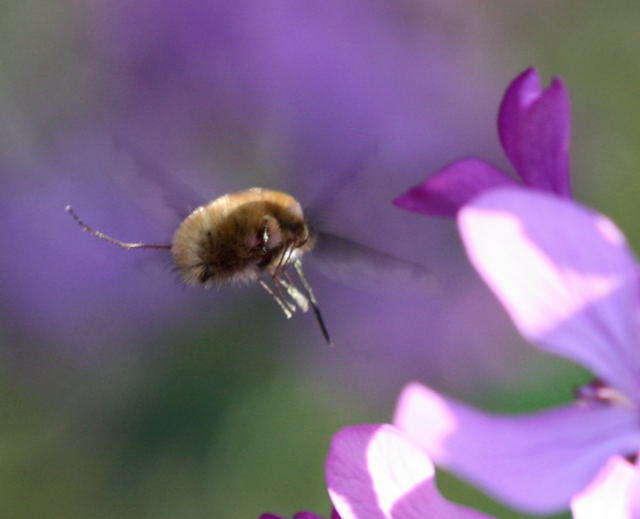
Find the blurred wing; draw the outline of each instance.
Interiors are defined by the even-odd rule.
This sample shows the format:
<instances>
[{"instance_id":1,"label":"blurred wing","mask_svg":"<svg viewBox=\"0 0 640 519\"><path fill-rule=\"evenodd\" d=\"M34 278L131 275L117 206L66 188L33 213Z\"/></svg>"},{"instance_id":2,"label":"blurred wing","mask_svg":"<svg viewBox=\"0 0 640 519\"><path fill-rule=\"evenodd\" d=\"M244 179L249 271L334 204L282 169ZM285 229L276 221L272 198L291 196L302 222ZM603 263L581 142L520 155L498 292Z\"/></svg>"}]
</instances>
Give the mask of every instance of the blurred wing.
<instances>
[{"instance_id":1,"label":"blurred wing","mask_svg":"<svg viewBox=\"0 0 640 519\"><path fill-rule=\"evenodd\" d=\"M161 191L162 202L182 220L196 208L208 202L194 190L176 174L168 171L141 147L122 135L116 133L113 137L116 148L130 157L133 163L133 168L139 179L150 184Z\"/></svg>"},{"instance_id":2,"label":"blurred wing","mask_svg":"<svg viewBox=\"0 0 640 519\"><path fill-rule=\"evenodd\" d=\"M423 293L427 290L432 292L437 288L434 276L422 265L379 251L358 243L328 233L316 231L316 243L310 255L310 264L328 278L339 283L369 291L374 290L394 291L406 295L412 293Z\"/></svg>"},{"instance_id":3,"label":"blurred wing","mask_svg":"<svg viewBox=\"0 0 640 519\"><path fill-rule=\"evenodd\" d=\"M332 175L327 172L322 172L321 178L328 178L330 179L312 199L304 202L303 206L306 217L314 221L320 221L323 214L327 214L338 199L348 193L349 190L361 188L363 183L366 182L365 174L369 166L379 159L379 144L376 142L366 144L364 147L337 175Z\"/></svg>"}]
</instances>

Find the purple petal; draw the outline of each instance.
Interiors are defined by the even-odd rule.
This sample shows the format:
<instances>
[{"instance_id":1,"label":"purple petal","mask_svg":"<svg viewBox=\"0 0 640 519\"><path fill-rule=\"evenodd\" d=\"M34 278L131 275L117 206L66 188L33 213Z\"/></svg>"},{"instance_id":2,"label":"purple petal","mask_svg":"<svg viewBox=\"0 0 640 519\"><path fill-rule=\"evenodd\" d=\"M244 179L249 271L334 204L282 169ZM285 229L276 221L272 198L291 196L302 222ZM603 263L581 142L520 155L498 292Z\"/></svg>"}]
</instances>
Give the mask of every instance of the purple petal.
<instances>
[{"instance_id":1,"label":"purple petal","mask_svg":"<svg viewBox=\"0 0 640 519\"><path fill-rule=\"evenodd\" d=\"M562 81L556 77L545 91L541 90L537 71L531 68L524 72L514 80L508 88L502 102L498 119L499 134L504 150L524 182L529 186L550 191L563 196L570 196L569 163L570 121L570 106L569 99Z\"/></svg>"},{"instance_id":2,"label":"purple petal","mask_svg":"<svg viewBox=\"0 0 640 519\"><path fill-rule=\"evenodd\" d=\"M640 519L640 471L626 460L618 456L614 456L610 459L591 484L584 490L573 498L571 504L574 519Z\"/></svg>"},{"instance_id":3,"label":"purple petal","mask_svg":"<svg viewBox=\"0 0 640 519\"><path fill-rule=\"evenodd\" d=\"M446 501L439 493L435 485L434 467L424 452L405 437L404 433L389 425L362 425L346 427L334 436L327 461L326 472L329 493L336 509L343 519L422 519L426 517L436 517L440 519L486 518L487 516Z\"/></svg>"},{"instance_id":4,"label":"purple petal","mask_svg":"<svg viewBox=\"0 0 640 519\"><path fill-rule=\"evenodd\" d=\"M392 202L403 209L431 216L454 218L460 208L485 189L501 186L515 185L515 181L506 174L489 164L479 159L469 158L449 165L427 178L423 183L412 188Z\"/></svg>"},{"instance_id":5,"label":"purple petal","mask_svg":"<svg viewBox=\"0 0 640 519\"><path fill-rule=\"evenodd\" d=\"M508 311L521 333L543 349L567 357L589 368L610 385L615 386L633 399L640 400L640 362L637 319L638 310L637 265L624 237L614 224L603 216L572 202L532 190L508 188L495 190L479 197L460 212L459 228L472 263Z\"/></svg>"},{"instance_id":6,"label":"purple petal","mask_svg":"<svg viewBox=\"0 0 640 519\"><path fill-rule=\"evenodd\" d=\"M420 384L411 384L404 389L397 406L393 423L425 449L433 461L514 507L535 513L551 513L567 507L572 496L584 488L592 479L604 462L613 454L635 452L640 444L637 410L630 407L571 405L523 416L509 417L486 413L444 397Z\"/></svg>"}]
</instances>

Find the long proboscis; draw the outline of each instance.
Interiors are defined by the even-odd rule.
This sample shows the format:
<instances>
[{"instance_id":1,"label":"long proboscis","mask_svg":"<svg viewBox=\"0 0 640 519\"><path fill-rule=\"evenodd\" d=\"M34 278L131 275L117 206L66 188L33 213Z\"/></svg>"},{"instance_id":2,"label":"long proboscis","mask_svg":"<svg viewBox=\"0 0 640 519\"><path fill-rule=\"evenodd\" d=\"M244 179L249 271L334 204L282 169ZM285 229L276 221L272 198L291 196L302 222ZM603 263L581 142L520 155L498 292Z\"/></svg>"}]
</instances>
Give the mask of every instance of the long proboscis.
<instances>
[{"instance_id":1,"label":"long proboscis","mask_svg":"<svg viewBox=\"0 0 640 519\"><path fill-rule=\"evenodd\" d=\"M171 249L171 245L161 245L138 243L123 242L105 234L89 226L82 221L70 205L66 205L65 209L82 229L86 232L98 238L125 249L139 249L143 248L152 249Z\"/></svg>"},{"instance_id":2,"label":"long proboscis","mask_svg":"<svg viewBox=\"0 0 640 519\"><path fill-rule=\"evenodd\" d=\"M303 272L302 264L299 258L293 261L294 267L307 294L309 302L314 311L318 323L321 329L323 335L326 341L329 346L335 346L329 334L320 310L314 293Z\"/></svg>"}]
</instances>

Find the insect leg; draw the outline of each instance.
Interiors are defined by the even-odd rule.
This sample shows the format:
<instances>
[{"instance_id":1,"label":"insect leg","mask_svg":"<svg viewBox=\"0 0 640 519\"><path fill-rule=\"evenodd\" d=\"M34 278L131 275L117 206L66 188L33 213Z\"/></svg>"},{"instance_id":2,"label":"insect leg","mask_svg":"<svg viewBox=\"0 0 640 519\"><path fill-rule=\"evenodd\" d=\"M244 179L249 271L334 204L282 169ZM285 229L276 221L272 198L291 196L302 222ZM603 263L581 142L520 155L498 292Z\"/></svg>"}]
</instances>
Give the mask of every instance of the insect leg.
<instances>
[{"instance_id":1,"label":"insect leg","mask_svg":"<svg viewBox=\"0 0 640 519\"><path fill-rule=\"evenodd\" d=\"M261 279L257 279L258 282L267 293L271 296L281 309L285 315L287 319L291 318L292 314L291 310L287 307L282 299L272 291L270 287Z\"/></svg>"},{"instance_id":2,"label":"insect leg","mask_svg":"<svg viewBox=\"0 0 640 519\"><path fill-rule=\"evenodd\" d=\"M283 270L287 265L283 258L290 256L293 250L293 244L289 244L283 251L278 262L271 275L276 292L283 302L293 311L297 310L296 304L297 302L295 298L283 282L280 276ZM293 302L288 301L282 290L281 285L287 288L287 294L292 298Z\"/></svg>"},{"instance_id":3,"label":"insect leg","mask_svg":"<svg viewBox=\"0 0 640 519\"><path fill-rule=\"evenodd\" d=\"M314 311L317 320L327 344L330 346L334 345L331 339L316 300L315 295L303 272L301 259L296 259L293 263L295 269L300 279L307 294L310 303Z\"/></svg>"},{"instance_id":4,"label":"insect leg","mask_svg":"<svg viewBox=\"0 0 640 519\"><path fill-rule=\"evenodd\" d=\"M283 250L278 260L278 262L273 270L272 276L278 276L283 268L286 264L285 257L291 254L289 251L292 250L293 244L287 244Z\"/></svg>"},{"instance_id":5,"label":"insect leg","mask_svg":"<svg viewBox=\"0 0 640 519\"><path fill-rule=\"evenodd\" d=\"M287 271L284 271L283 273L286 280L279 277L277 279L280 284L284 287L290 297L297 305L303 312L307 312L309 308L309 302L306 296L294 285L289 276Z\"/></svg>"},{"instance_id":6,"label":"insect leg","mask_svg":"<svg viewBox=\"0 0 640 519\"><path fill-rule=\"evenodd\" d=\"M282 260L282 256L280 256L279 261L271 274L271 275L275 290L275 294L261 279L259 282L278 303L282 307L287 309L286 314L297 310L296 309L295 305L288 301L285 296L280 287L278 277L278 269ZM262 242L262 251L265 255L268 252L267 247L269 236L269 228L268 224L270 217L265 214L261 238Z\"/></svg>"}]
</instances>

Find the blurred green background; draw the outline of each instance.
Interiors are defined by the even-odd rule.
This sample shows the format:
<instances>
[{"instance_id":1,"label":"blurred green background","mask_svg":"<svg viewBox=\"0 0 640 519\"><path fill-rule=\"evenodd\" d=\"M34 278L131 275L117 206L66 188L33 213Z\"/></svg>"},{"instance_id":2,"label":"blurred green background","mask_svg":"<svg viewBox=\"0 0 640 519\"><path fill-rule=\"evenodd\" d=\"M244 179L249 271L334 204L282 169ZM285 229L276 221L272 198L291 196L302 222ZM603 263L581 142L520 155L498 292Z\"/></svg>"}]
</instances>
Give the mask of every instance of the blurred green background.
<instances>
[{"instance_id":1,"label":"blurred green background","mask_svg":"<svg viewBox=\"0 0 640 519\"><path fill-rule=\"evenodd\" d=\"M340 351L324 351L310 320L293 328L257 293L248 305L245 292L230 297L223 319L182 316L119 348L117 355L78 361L67 351L47 347L46 339L13 330L11 311L0 330L3 347L0 358L0 499L3 517L252 518L266 511L288 515L304 508L328 515L330 507L323 480L323 462L332 433L347 424L388 421L401 384L391 383L381 391L374 380L353 383ZM576 198L613 217L635 247L640 247L640 224L636 212L640 183L636 176L640 159L640 105L637 94L640 81L639 2L473 0L430 3L446 11L452 32L460 30L474 43L465 48L468 60L489 79L491 104L473 115L499 155L494 119L501 94L511 78L528 66L536 66L546 82L553 74L563 77L571 96L573 113L572 176ZM28 179L36 163L33 151L46 146L53 126L60 133L67 122L94 104L93 75L87 68L88 57L77 36L87 30L85 13L92 3L4 0L0 22L0 110L6 123L0 131L0 164L4 182L17 175ZM486 409L517 413L568 400L572 390L590 376L567 362L538 353L518 338L497 304L492 303L495 325L485 330L472 316L455 326L472 329L478 343L502 344L512 352L472 378L453 376L468 359L453 356L437 379L422 381ZM438 476L445 495L506 519L528 517L502 508L444 473ZM461 79L454 94L468 100L477 95L474 80ZM451 222L425 222L425 226L444 228L452 248L461 255ZM472 272L461 257L456 269L479 287ZM425 337L424 365L431 363L430 350L439 348ZM475 151L465 146L456 155L437 158L446 162ZM358 362L367 363L367 349L359 348ZM411 0L407 8L421 10L421 1ZM4 245L2 255L12 255L11 241ZM4 300L1 308L10 309L13 301Z\"/></svg>"}]
</instances>

